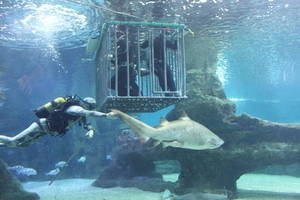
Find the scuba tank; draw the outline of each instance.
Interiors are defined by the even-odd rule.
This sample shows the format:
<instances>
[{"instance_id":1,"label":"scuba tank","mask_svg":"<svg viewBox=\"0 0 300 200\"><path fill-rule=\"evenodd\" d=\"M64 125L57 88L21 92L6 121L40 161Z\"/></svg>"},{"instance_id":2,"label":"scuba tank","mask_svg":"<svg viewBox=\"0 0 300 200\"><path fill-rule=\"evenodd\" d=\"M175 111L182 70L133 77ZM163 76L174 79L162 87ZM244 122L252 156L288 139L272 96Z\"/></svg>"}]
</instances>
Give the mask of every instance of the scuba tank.
<instances>
[{"instance_id":1,"label":"scuba tank","mask_svg":"<svg viewBox=\"0 0 300 200\"><path fill-rule=\"evenodd\" d=\"M52 110L53 112L53 110L58 108L62 105L68 101L68 98L63 97L59 97L57 98L52 101L45 104L41 106L35 110L35 113L38 118L47 118L49 115Z\"/></svg>"}]
</instances>

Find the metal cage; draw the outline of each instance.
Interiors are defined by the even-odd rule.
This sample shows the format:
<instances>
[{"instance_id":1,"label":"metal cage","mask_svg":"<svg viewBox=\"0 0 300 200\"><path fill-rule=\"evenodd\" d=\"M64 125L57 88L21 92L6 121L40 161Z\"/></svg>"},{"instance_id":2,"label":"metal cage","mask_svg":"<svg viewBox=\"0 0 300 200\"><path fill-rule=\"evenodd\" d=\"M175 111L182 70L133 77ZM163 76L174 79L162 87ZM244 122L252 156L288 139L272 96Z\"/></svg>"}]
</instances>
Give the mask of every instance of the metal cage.
<instances>
[{"instance_id":1,"label":"metal cage","mask_svg":"<svg viewBox=\"0 0 300 200\"><path fill-rule=\"evenodd\" d=\"M178 24L158 23L124 22L116 21L103 24L99 45L95 55L96 65L96 94L98 109L103 111L107 111L113 108L121 110L125 112L153 112L178 102L186 97L186 78L184 48L184 25Z\"/></svg>"}]
</instances>

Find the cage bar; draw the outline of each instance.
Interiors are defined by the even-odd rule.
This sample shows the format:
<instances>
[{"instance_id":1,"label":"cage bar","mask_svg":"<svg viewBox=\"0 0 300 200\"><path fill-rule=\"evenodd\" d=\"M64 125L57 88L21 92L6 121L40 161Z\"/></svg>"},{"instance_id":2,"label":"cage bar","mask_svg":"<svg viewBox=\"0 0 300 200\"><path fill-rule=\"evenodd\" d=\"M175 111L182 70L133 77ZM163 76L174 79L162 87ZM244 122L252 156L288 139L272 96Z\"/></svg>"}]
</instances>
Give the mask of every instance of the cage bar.
<instances>
[{"instance_id":1,"label":"cage bar","mask_svg":"<svg viewBox=\"0 0 300 200\"><path fill-rule=\"evenodd\" d=\"M96 97L98 110L105 111L112 109L119 109L125 112L153 112L177 103L186 98L186 94L184 46L184 25L180 24L137 22L127 22L113 21L103 25L101 32L101 36L98 48L95 54L96 68Z\"/></svg>"}]
</instances>

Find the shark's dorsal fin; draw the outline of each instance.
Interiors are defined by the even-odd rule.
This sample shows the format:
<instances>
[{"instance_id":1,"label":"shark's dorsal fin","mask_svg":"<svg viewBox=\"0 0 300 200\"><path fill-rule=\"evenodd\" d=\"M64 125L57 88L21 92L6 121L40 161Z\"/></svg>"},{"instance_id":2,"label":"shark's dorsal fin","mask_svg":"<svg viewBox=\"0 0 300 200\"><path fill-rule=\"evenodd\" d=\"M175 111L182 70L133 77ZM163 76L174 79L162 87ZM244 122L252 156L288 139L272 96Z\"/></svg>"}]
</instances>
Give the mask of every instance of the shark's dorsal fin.
<instances>
[{"instance_id":1,"label":"shark's dorsal fin","mask_svg":"<svg viewBox=\"0 0 300 200\"><path fill-rule=\"evenodd\" d=\"M160 127L163 126L167 125L169 122L166 118L162 117L160 119L160 126L159 124Z\"/></svg>"},{"instance_id":2,"label":"shark's dorsal fin","mask_svg":"<svg viewBox=\"0 0 300 200\"><path fill-rule=\"evenodd\" d=\"M182 111L182 113L179 119L184 120L189 120L190 119L186 112L184 111Z\"/></svg>"}]
</instances>

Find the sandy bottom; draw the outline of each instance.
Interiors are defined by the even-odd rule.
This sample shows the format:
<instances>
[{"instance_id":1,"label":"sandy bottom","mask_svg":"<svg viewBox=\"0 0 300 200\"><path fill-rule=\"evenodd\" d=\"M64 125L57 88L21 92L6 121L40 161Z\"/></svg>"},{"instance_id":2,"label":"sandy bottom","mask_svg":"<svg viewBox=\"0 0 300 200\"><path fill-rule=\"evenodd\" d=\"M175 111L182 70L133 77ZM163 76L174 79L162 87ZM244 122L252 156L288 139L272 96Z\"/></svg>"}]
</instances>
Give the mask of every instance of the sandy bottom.
<instances>
[{"instance_id":1,"label":"sandy bottom","mask_svg":"<svg viewBox=\"0 0 300 200\"><path fill-rule=\"evenodd\" d=\"M255 174L246 174L239 179L237 183L239 191L240 196L239 200L300 200L300 177L284 176L275 175Z\"/></svg>"},{"instance_id":2,"label":"sandy bottom","mask_svg":"<svg viewBox=\"0 0 300 200\"><path fill-rule=\"evenodd\" d=\"M65 180L58 180L54 182L50 187L48 184L50 182L29 182L24 184L24 188L28 191L35 192L39 194L42 200L149 200L160 199L160 193L147 192L134 188L121 188L119 187L106 189L94 187L90 185L95 179L67 179Z\"/></svg>"},{"instance_id":3,"label":"sandy bottom","mask_svg":"<svg viewBox=\"0 0 300 200\"><path fill-rule=\"evenodd\" d=\"M39 194L42 200L161 200L161 193L148 192L133 188L121 188L119 187L107 189L99 188L91 186L91 183L95 180L89 179L68 179L64 180L57 180L50 187L47 182L29 182L23 184L25 190L35 192ZM240 194L238 200L300 200L300 178L297 178L289 176L281 176L257 174L248 174L241 177L238 181L238 186ZM169 175L164 177L166 180L175 181L178 175Z\"/></svg>"}]
</instances>

